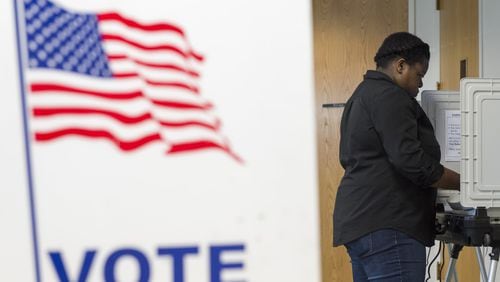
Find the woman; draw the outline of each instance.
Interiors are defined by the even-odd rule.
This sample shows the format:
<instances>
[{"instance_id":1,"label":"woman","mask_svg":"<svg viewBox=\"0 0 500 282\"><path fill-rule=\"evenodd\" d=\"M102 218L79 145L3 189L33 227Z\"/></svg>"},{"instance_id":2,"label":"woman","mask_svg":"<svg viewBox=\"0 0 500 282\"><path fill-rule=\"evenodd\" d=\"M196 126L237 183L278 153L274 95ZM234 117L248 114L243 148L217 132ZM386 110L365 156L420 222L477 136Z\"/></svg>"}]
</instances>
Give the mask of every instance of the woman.
<instances>
[{"instance_id":1,"label":"woman","mask_svg":"<svg viewBox=\"0 0 500 282\"><path fill-rule=\"evenodd\" d=\"M458 174L440 165L440 147L435 137L433 127L415 98L422 84L422 79L427 72L430 55L428 45L414 35L405 32L393 33L385 39L374 58L377 67L375 71L369 70L362 81L346 104L341 123L340 160L345 170L337 195L334 213L334 246L345 245L351 258L354 281L425 281L425 247L434 244L434 232L436 188L459 189L460 179Z\"/></svg>"}]
</instances>

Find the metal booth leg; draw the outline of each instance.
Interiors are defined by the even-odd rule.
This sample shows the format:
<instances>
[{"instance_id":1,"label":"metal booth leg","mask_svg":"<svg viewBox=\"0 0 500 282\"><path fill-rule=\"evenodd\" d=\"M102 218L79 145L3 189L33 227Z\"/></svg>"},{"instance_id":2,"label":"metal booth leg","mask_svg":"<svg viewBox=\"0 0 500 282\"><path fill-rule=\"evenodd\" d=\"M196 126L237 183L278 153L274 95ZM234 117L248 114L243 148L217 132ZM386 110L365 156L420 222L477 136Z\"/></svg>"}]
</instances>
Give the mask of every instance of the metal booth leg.
<instances>
[{"instance_id":1,"label":"metal booth leg","mask_svg":"<svg viewBox=\"0 0 500 282\"><path fill-rule=\"evenodd\" d=\"M494 282L496 277L496 272L500 254L500 249L499 247L495 247L492 249L492 253L490 255L490 267L489 271L488 282Z\"/></svg>"},{"instance_id":2,"label":"metal booth leg","mask_svg":"<svg viewBox=\"0 0 500 282\"><path fill-rule=\"evenodd\" d=\"M459 254L463 247L462 245L454 244L453 243L453 247L451 249L450 257L450 261L448 267L445 280L447 282L451 282L452 277L455 277L455 281L458 281L458 278L452 273L455 273L456 262L458 258Z\"/></svg>"},{"instance_id":3,"label":"metal booth leg","mask_svg":"<svg viewBox=\"0 0 500 282\"><path fill-rule=\"evenodd\" d=\"M484 262L483 254L481 250L481 247L476 247L476 253L478 264L479 264L482 281L488 281L487 273L486 268Z\"/></svg>"}]
</instances>

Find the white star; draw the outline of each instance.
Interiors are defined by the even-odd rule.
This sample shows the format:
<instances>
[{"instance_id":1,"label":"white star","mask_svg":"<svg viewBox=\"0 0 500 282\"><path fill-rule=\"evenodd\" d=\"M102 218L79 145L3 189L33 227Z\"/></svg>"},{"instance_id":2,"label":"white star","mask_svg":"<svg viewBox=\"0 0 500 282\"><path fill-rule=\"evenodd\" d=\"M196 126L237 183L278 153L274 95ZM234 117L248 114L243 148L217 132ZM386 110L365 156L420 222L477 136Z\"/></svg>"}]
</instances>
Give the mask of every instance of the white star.
<instances>
[{"instance_id":1,"label":"white star","mask_svg":"<svg viewBox=\"0 0 500 282\"><path fill-rule=\"evenodd\" d=\"M29 10L29 14L30 13L34 15L38 13L40 9L38 5L37 4L33 4Z\"/></svg>"},{"instance_id":2,"label":"white star","mask_svg":"<svg viewBox=\"0 0 500 282\"><path fill-rule=\"evenodd\" d=\"M61 43L59 39L55 37L54 37L51 42L52 44L55 48L59 47L60 43Z\"/></svg>"},{"instance_id":3,"label":"white star","mask_svg":"<svg viewBox=\"0 0 500 282\"><path fill-rule=\"evenodd\" d=\"M26 29L27 29L28 34L32 35L35 31L35 27L34 29L33 25L27 25Z\"/></svg>"},{"instance_id":4,"label":"white star","mask_svg":"<svg viewBox=\"0 0 500 282\"><path fill-rule=\"evenodd\" d=\"M52 68L56 66L56 62L54 60L50 59L47 61L47 65Z\"/></svg>"},{"instance_id":5,"label":"white star","mask_svg":"<svg viewBox=\"0 0 500 282\"><path fill-rule=\"evenodd\" d=\"M90 62L88 60L84 60L82 64L81 65L87 69L90 67Z\"/></svg>"},{"instance_id":6,"label":"white star","mask_svg":"<svg viewBox=\"0 0 500 282\"><path fill-rule=\"evenodd\" d=\"M87 69L82 65L81 65L79 66L78 67L78 71L81 73L85 73Z\"/></svg>"},{"instance_id":7,"label":"white star","mask_svg":"<svg viewBox=\"0 0 500 282\"><path fill-rule=\"evenodd\" d=\"M38 44L36 42L32 41L30 41L29 44L29 48L32 52L33 51L37 50L38 46Z\"/></svg>"},{"instance_id":8,"label":"white star","mask_svg":"<svg viewBox=\"0 0 500 282\"><path fill-rule=\"evenodd\" d=\"M39 29L42 25L42 23L39 19L35 19L33 22L33 25L35 29Z\"/></svg>"},{"instance_id":9,"label":"white star","mask_svg":"<svg viewBox=\"0 0 500 282\"><path fill-rule=\"evenodd\" d=\"M29 61L29 65L32 67L34 67L38 66L38 60L34 58L31 58Z\"/></svg>"},{"instance_id":10,"label":"white star","mask_svg":"<svg viewBox=\"0 0 500 282\"><path fill-rule=\"evenodd\" d=\"M69 62L72 66L73 64L73 66L78 64L78 59L76 57L71 57L69 60Z\"/></svg>"},{"instance_id":11,"label":"white star","mask_svg":"<svg viewBox=\"0 0 500 282\"><path fill-rule=\"evenodd\" d=\"M45 39L43 35L39 34L37 34L35 38L35 39L38 44L42 44L43 43Z\"/></svg>"},{"instance_id":12,"label":"white star","mask_svg":"<svg viewBox=\"0 0 500 282\"><path fill-rule=\"evenodd\" d=\"M60 64L61 62L62 64L63 58L63 57L60 53L56 53L54 57L55 61Z\"/></svg>"},{"instance_id":13,"label":"white star","mask_svg":"<svg viewBox=\"0 0 500 282\"><path fill-rule=\"evenodd\" d=\"M57 17L55 21L54 21L57 27L59 27L65 23L65 18L60 16L58 17Z\"/></svg>"},{"instance_id":14,"label":"white star","mask_svg":"<svg viewBox=\"0 0 500 282\"><path fill-rule=\"evenodd\" d=\"M52 44L51 43L47 43L47 45L46 43L44 47L45 51L48 51L46 52L50 53L52 52L54 48Z\"/></svg>"},{"instance_id":15,"label":"white star","mask_svg":"<svg viewBox=\"0 0 500 282\"><path fill-rule=\"evenodd\" d=\"M41 20L45 22L50 16L51 15L47 14L47 11L42 11L44 12L39 13L39 16Z\"/></svg>"},{"instance_id":16,"label":"white star","mask_svg":"<svg viewBox=\"0 0 500 282\"><path fill-rule=\"evenodd\" d=\"M64 29L63 31L62 31L57 34L57 38L61 41L65 40L67 36L66 32L65 31Z\"/></svg>"},{"instance_id":17,"label":"white star","mask_svg":"<svg viewBox=\"0 0 500 282\"><path fill-rule=\"evenodd\" d=\"M61 54L65 56L69 54L70 49L66 46L68 45L66 45L61 48L60 49Z\"/></svg>"},{"instance_id":18,"label":"white star","mask_svg":"<svg viewBox=\"0 0 500 282\"><path fill-rule=\"evenodd\" d=\"M45 37L49 37L51 33L48 28L43 28L42 33Z\"/></svg>"},{"instance_id":19,"label":"white star","mask_svg":"<svg viewBox=\"0 0 500 282\"><path fill-rule=\"evenodd\" d=\"M37 52L37 55L40 60L45 60L47 57L47 53L43 50L41 50Z\"/></svg>"}]
</instances>

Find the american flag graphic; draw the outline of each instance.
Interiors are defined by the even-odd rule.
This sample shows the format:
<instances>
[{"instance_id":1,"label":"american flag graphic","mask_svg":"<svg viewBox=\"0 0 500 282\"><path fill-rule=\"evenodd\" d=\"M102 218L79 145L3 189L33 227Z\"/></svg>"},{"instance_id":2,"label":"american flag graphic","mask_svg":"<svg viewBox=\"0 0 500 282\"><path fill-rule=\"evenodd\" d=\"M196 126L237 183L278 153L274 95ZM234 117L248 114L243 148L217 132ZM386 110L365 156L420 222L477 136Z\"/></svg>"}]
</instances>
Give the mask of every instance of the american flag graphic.
<instances>
[{"instance_id":1,"label":"american flag graphic","mask_svg":"<svg viewBox=\"0 0 500 282\"><path fill-rule=\"evenodd\" d=\"M231 150L228 140L221 132L221 121L215 116L213 104L202 96L199 83L201 69L204 57L192 48L183 29L175 24L163 22L149 23L114 12L93 14L72 12L46 0L25 0L21 26L24 26L27 68L23 70L27 85L28 105L31 116L31 129L37 142L61 142L67 138L84 138L88 140L104 140L113 144L121 151L133 151L153 143L164 144L166 154L184 153L207 149L221 150L239 161L238 156Z\"/></svg>"}]
</instances>

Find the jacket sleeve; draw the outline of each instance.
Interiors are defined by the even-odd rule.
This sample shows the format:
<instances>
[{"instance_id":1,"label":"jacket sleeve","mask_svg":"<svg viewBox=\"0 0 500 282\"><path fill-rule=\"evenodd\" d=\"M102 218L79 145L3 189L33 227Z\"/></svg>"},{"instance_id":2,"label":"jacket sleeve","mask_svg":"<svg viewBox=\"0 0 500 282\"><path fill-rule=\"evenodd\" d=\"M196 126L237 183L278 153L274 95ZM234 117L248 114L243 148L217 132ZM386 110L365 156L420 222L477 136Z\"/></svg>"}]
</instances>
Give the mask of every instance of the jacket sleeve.
<instances>
[{"instance_id":1,"label":"jacket sleeve","mask_svg":"<svg viewBox=\"0 0 500 282\"><path fill-rule=\"evenodd\" d=\"M427 187L439 180L445 170L439 161L426 154L418 137L417 110L415 102L400 87L391 87L373 97L370 115L376 131L380 138L389 161L394 167L396 171L420 187Z\"/></svg>"}]
</instances>

